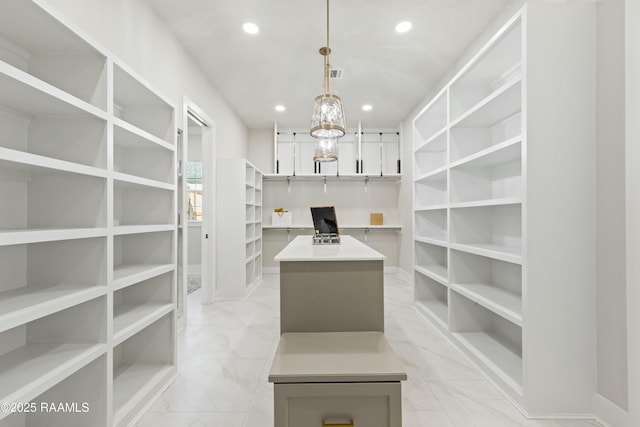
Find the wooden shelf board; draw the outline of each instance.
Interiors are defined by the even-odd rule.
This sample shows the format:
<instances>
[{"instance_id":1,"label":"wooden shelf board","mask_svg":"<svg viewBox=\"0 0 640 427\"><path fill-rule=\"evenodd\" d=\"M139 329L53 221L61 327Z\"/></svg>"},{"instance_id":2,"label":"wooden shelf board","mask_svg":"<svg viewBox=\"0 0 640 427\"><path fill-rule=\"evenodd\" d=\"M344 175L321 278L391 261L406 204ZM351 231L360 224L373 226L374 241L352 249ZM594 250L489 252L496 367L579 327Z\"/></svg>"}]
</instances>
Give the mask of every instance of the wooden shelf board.
<instances>
[{"instance_id":1,"label":"wooden shelf board","mask_svg":"<svg viewBox=\"0 0 640 427\"><path fill-rule=\"evenodd\" d=\"M429 137L421 144L416 148L414 150L415 153L436 152L446 152L446 133L448 129L448 126L443 126L441 129ZM436 143L439 139L441 144Z\"/></svg>"},{"instance_id":2,"label":"wooden shelf board","mask_svg":"<svg viewBox=\"0 0 640 427\"><path fill-rule=\"evenodd\" d=\"M106 120L107 116L106 112L27 73L4 62L0 61L0 91L3 95L3 106L22 113L34 116L72 116L76 117L85 116L97 117Z\"/></svg>"},{"instance_id":3,"label":"wooden shelf board","mask_svg":"<svg viewBox=\"0 0 640 427\"><path fill-rule=\"evenodd\" d=\"M166 382L174 375L176 370L175 366L168 364L130 364L121 366L115 370L113 384L114 425L119 425L124 418L138 407L149 394Z\"/></svg>"},{"instance_id":4,"label":"wooden shelf board","mask_svg":"<svg viewBox=\"0 0 640 427\"><path fill-rule=\"evenodd\" d=\"M444 330L448 329L448 308L446 304L442 302L435 300L417 300L416 305L420 312L437 322Z\"/></svg>"},{"instance_id":5,"label":"wooden shelf board","mask_svg":"<svg viewBox=\"0 0 640 427\"><path fill-rule=\"evenodd\" d=\"M487 168L488 167L494 167L521 159L522 151L522 136L520 135L491 146L478 152L455 161L450 164L450 168L452 169L470 166Z\"/></svg>"},{"instance_id":6,"label":"wooden shelf board","mask_svg":"<svg viewBox=\"0 0 640 427\"><path fill-rule=\"evenodd\" d=\"M36 228L32 229L8 230L0 230L0 246L22 244L67 240L71 240L96 237L106 237L107 233L107 228L67 228L63 229L47 228Z\"/></svg>"},{"instance_id":7,"label":"wooden shelf board","mask_svg":"<svg viewBox=\"0 0 640 427\"><path fill-rule=\"evenodd\" d=\"M433 265L426 267L418 266L414 266L414 270L430 278L439 282L445 286L447 286L448 278L447 280L448 275L448 271L446 267L437 265Z\"/></svg>"},{"instance_id":8,"label":"wooden shelf board","mask_svg":"<svg viewBox=\"0 0 640 427\"><path fill-rule=\"evenodd\" d=\"M127 339L154 322L166 314L171 312L174 308L173 304L167 304L157 303L155 304L119 304L114 307L114 322L113 326L114 334L113 346L118 345Z\"/></svg>"},{"instance_id":9,"label":"wooden shelf board","mask_svg":"<svg viewBox=\"0 0 640 427\"><path fill-rule=\"evenodd\" d=\"M106 286L86 286L58 285L47 287L24 287L0 293L0 332L4 331L81 303L106 294Z\"/></svg>"},{"instance_id":10,"label":"wooden shelf board","mask_svg":"<svg viewBox=\"0 0 640 427\"><path fill-rule=\"evenodd\" d=\"M477 303L518 326L522 326L523 317L522 316L522 300L521 296L503 289L493 286L479 283L477 284L451 284L449 288Z\"/></svg>"},{"instance_id":11,"label":"wooden shelf board","mask_svg":"<svg viewBox=\"0 0 640 427\"><path fill-rule=\"evenodd\" d=\"M472 358L490 371L519 394L522 395L522 357L506 346L494 337L484 332L454 332L452 335L461 345L467 349Z\"/></svg>"},{"instance_id":12,"label":"wooden shelf board","mask_svg":"<svg viewBox=\"0 0 640 427\"><path fill-rule=\"evenodd\" d=\"M113 277L115 290L120 289L128 286L160 275L174 270L175 266L172 264L129 264L116 266L115 265Z\"/></svg>"},{"instance_id":13,"label":"wooden shelf board","mask_svg":"<svg viewBox=\"0 0 640 427\"><path fill-rule=\"evenodd\" d=\"M417 212L422 211L445 210L449 206L447 203L441 203L443 204L439 204L424 206L416 206L413 210Z\"/></svg>"},{"instance_id":14,"label":"wooden shelf board","mask_svg":"<svg viewBox=\"0 0 640 427\"><path fill-rule=\"evenodd\" d=\"M114 121L115 131L118 137L114 139L114 143L117 147L132 148L152 147L154 146L171 151L175 151L175 147L171 144L157 137L142 129L119 118L114 117ZM117 133L122 130L126 131L125 134ZM127 133L129 136L124 137Z\"/></svg>"},{"instance_id":15,"label":"wooden shelf board","mask_svg":"<svg viewBox=\"0 0 640 427\"><path fill-rule=\"evenodd\" d=\"M446 248L447 246L447 242L444 236L436 238L437 237L423 237L417 236L413 239L417 242L425 243L440 246Z\"/></svg>"},{"instance_id":16,"label":"wooden shelf board","mask_svg":"<svg viewBox=\"0 0 640 427\"><path fill-rule=\"evenodd\" d=\"M115 181L114 186L118 189L131 188L144 190L144 187L151 187L171 191L175 190L176 186L177 185L169 183L145 178L129 174L118 172L114 172L113 177Z\"/></svg>"},{"instance_id":17,"label":"wooden shelf board","mask_svg":"<svg viewBox=\"0 0 640 427\"><path fill-rule=\"evenodd\" d=\"M450 203L449 207L453 209L464 208L481 207L485 207L505 205L515 205L522 204L522 197L506 197L504 198L491 199L459 202L454 202Z\"/></svg>"},{"instance_id":18,"label":"wooden shelf board","mask_svg":"<svg viewBox=\"0 0 640 427\"><path fill-rule=\"evenodd\" d=\"M508 247L500 245L475 243L450 243L449 248L474 254L517 264L522 264L522 250L519 248Z\"/></svg>"},{"instance_id":19,"label":"wooden shelf board","mask_svg":"<svg viewBox=\"0 0 640 427\"><path fill-rule=\"evenodd\" d=\"M114 235L123 235L156 232L168 231L172 231L178 228L174 225L170 224L159 224L155 225L119 225L114 227L113 231Z\"/></svg>"},{"instance_id":20,"label":"wooden shelf board","mask_svg":"<svg viewBox=\"0 0 640 427\"><path fill-rule=\"evenodd\" d=\"M459 117L451 122L451 127L490 127L496 123L514 115L521 111L521 77L519 76L506 83Z\"/></svg>"},{"instance_id":21,"label":"wooden shelf board","mask_svg":"<svg viewBox=\"0 0 640 427\"><path fill-rule=\"evenodd\" d=\"M448 166L444 166L434 170L430 172L417 177L414 181L416 183L428 181L429 182L441 182L447 180L447 173Z\"/></svg>"},{"instance_id":22,"label":"wooden shelf board","mask_svg":"<svg viewBox=\"0 0 640 427\"><path fill-rule=\"evenodd\" d=\"M32 343L0 356L0 402L28 402L73 373L77 371L106 352L106 344L40 343ZM0 412L0 418L9 414Z\"/></svg>"},{"instance_id":23,"label":"wooden shelf board","mask_svg":"<svg viewBox=\"0 0 640 427\"><path fill-rule=\"evenodd\" d=\"M71 173L102 178L107 178L107 173L105 169L98 168L77 163L52 158L26 152L0 147L0 165L5 169L17 170L21 172L38 173L50 173L54 172L63 173Z\"/></svg>"}]
</instances>

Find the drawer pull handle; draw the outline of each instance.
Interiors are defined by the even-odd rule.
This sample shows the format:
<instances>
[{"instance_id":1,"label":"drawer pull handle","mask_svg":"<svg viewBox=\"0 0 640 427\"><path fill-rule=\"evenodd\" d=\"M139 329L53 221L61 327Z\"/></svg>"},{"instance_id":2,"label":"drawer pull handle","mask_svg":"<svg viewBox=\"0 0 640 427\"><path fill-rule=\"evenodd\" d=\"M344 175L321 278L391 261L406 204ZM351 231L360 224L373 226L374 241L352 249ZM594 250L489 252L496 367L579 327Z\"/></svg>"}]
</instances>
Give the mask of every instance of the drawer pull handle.
<instances>
[{"instance_id":1,"label":"drawer pull handle","mask_svg":"<svg viewBox=\"0 0 640 427\"><path fill-rule=\"evenodd\" d=\"M347 422L344 418L342 419L323 419L322 427L354 427L354 422L352 418L351 420Z\"/></svg>"}]
</instances>

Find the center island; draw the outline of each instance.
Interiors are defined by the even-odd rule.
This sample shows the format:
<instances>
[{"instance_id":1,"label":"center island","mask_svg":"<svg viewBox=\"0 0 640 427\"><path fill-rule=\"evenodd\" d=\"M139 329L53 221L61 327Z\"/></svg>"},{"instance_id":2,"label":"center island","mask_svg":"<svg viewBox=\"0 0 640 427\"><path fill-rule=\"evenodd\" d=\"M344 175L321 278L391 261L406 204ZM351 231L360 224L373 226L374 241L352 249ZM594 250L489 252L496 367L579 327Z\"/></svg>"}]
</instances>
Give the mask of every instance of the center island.
<instances>
[{"instance_id":1,"label":"center island","mask_svg":"<svg viewBox=\"0 0 640 427\"><path fill-rule=\"evenodd\" d=\"M281 333L294 332L330 332L375 331L384 332L384 295L383 288L385 256L351 236L341 236L340 244L313 245L312 236L297 236L273 259L280 262L280 293Z\"/></svg>"}]
</instances>

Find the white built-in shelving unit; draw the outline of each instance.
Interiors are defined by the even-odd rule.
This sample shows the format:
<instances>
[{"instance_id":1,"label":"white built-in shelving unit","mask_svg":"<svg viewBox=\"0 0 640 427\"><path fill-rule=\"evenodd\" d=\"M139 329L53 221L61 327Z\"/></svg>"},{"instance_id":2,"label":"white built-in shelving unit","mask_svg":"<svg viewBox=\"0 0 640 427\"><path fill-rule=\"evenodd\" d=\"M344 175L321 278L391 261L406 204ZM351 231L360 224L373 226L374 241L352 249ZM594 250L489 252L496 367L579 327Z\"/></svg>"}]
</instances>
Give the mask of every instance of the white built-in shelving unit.
<instances>
[{"instance_id":1,"label":"white built-in shelving unit","mask_svg":"<svg viewBox=\"0 0 640 427\"><path fill-rule=\"evenodd\" d=\"M219 159L217 163L216 220L216 298L223 299L244 297L261 282L263 258L262 249L262 177L262 173L253 165L244 159Z\"/></svg>"},{"instance_id":2,"label":"white built-in shelving unit","mask_svg":"<svg viewBox=\"0 0 640 427\"><path fill-rule=\"evenodd\" d=\"M296 235L313 233L313 228L309 207L321 204L335 205L338 212L339 226L342 233L354 235L358 238L374 244L375 238L369 239L373 232L384 243L375 248L386 253L394 244L389 240L397 240L393 235L401 231L402 227L398 222L397 207L395 203L390 207L388 201L397 199L402 177L401 161L402 139L399 130L395 128L364 128L360 123L338 141L338 162L313 162L315 139L310 136L308 128L285 128L274 126L274 173L264 174L265 198L264 229L269 230L268 258L270 259ZM292 226L271 225L271 212L277 208L284 208L293 214ZM384 225L371 225L369 214L375 212L384 213Z\"/></svg>"},{"instance_id":3,"label":"white built-in shelving unit","mask_svg":"<svg viewBox=\"0 0 640 427\"><path fill-rule=\"evenodd\" d=\"M438 326L528 415L574 415L588 412L593 361L590 357L592 340L590 305L593 301L591 278L584 268L592 262L591 224L593 137L586 123L593 108L591 80L571 75L592 58L593 51L574 49L581 37L589 38L593 7L583 5L557 6L529 4L506 24L414 118L414 209L415 295L417 307Z\"/></svg>"},{"instance_id":4,"label":"white built-in shelving unit","mask_svg":"<svg viewBox=\"0 0 640 427\"><path fill-rule=\"evenodd\" d=\"M308 128L280 128L275 123L274 128L274 174L269 175L270 179L293 177L301 179L324 179L324 177L350 179L368 179L375 176L381 179L399 179L401 175L401 136L398 129L384 128L363 128L361 124L352 132L348 132L338 140L338 160L334 162L314 162L315 138L311 137Z\"/></svg>"},{"instance_id":5,"label":"white built-in shelving unit","mask_svg":"<svg viewBox=\"0 0 640 427\"><path fill-rule=\"evenodd\" d=\"M28 403L41 410L41 402L79 402L78 411L50 412L0 411L0 426L129 426L176 373L175 329L176 237L175 127L173 106L158 95L117 60L93 46L31 1L9 0L0 5L0 221L0 402Z\"/></svg>"}]
</instances>

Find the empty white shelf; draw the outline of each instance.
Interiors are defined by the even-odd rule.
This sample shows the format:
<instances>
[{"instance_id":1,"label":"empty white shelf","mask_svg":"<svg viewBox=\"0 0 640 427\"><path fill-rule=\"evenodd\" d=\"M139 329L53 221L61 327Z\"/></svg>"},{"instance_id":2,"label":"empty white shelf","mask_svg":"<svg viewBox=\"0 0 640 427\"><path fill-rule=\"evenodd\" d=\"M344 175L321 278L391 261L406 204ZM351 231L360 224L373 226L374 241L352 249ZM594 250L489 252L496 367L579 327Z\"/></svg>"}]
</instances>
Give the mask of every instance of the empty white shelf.
<instances>
[{"instance_id":1,"label":"empty white shelf","mask_svg":"<svg viewBox=\"0 0 640 427\"><path fill-rule=\"evenodd\" d=\"M102 286L85 287L68 285L58 285L44 288L30 287L24 287L0 293L0 332L10 329L14 327L65 309L90 300L106 293L106 287Z\"/></svg>"},{"instance_id":2,"label":"empty white shelf","mask_svg":"<svg viewBox=\"0 0 640 427\"><path fill-rule=\"evenodd\" d=\"M173 304L159 304L120 304L114 307L114 345L117 345L160 318L164 315L171 312L173 308Z\"/></svg>"},{"instance_id":3,"label":"empty white shelf","mask_svg":"<svg viewBox=\"0 0 640 427\"><path fill-rule=\"evenodd\" d=\"M440 326L444 328L448 328L448 309L447 305L443 302L436 300L417 300L416 303L419 310L424 314L434 319Z\"/></svg>"},{"instance_id":4,"label":"empty white shelf","mask_svg":"<svg viewBox=\"0 0 640 427\"><path fill-rule=\"evenodd\" d=\"M506 319L514 323L519 326L522 326L522 299L519 295L497 287L484 284L451 284L450 288Z\"/></svg>"},{"instance_id":5,"label":"empty white shelf","mask_svg":"<svg viewBox=\"0 0 640 427\"><path fill-rule=\"evenodd\" d=\"M451 243L450 248L491 258L518 264L522 264L522 252L521 248L503 246L501 245L476 243Z\"/></svg>"},{"instance_id":6,"label":"empty white shelf","mask_svg":"<svg viewBox=\"0 0 640 427\"><path fill-rule=\"evenodd\" d=\"M521 355L513 351L502 343L487 333L479 332L461 332L457 333L452 333L454 337L467 349L474 359L489 369L519 394L522 394L522 359Z\"/></svg>"},{"instance_id":7,"label":"empty white shelf","mask_svg":"<svg viewBox=\"0 0 640 427\"><path fill-rule=\"evenodd\" d=\"M116 289L120 289L129 285L143 281L160 275L174 270L175 266L172 264L138 264L134 265L119 265L114 268L114 285Z\"/></svg>"},{"instance_id":8,"label":"empty white shelf","mask_svg":"<svg viewBox=\"0 0 640 427\"><path fill-rule=\"evenodd\" d=\"M43 242L65 240L98 237L104 237L107 233L106 228L79 228L51 229L43 229L4 230L0 230L0 246Z\"/></svg>"},{"instance_id":9,"label":"empty white shelf","mask_svg":"<svg viewBox=\"0 0 640 427\"><path fill-rule=\"evenodd\" d=\"M113 385L114 391L113 395L114 417L114 425L119 425L123 419L132 411L158 387L169 379L175 373L175 366L167 364L127 364L119 367L114 373L114 378Z\"/></svg>"},{"instance_id":10,"label":"empty white shelf","mask_svg":"<svg viewBox=\"0 0 640 427\"><path fill-rule=\"evenodd\" d=\"M0 402L28 402L49 388L97 358L106 352L106 344L73 344L51 343L33 343L12 351L0 357ZM0 411L0 418L10 414Z\"/></svg>"}]
</instances>

